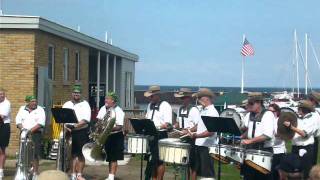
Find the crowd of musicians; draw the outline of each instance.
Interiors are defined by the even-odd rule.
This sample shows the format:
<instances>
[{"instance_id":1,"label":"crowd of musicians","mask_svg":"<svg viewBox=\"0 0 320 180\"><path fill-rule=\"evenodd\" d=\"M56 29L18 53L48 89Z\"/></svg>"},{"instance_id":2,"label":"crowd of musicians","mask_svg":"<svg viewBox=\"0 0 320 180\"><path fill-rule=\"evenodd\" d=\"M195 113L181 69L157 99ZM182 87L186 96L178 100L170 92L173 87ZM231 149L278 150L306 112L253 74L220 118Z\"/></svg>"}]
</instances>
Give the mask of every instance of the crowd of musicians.
<instances>
[{"instance_id":1,"label":"crowd of musicians","mask_svg":"<svg viewBox=\"0 0 320 180\"><path fill-rule=\"evenodd\" d=\"M320 93L313 92L304 100L299 103L297 124L284 120L283 125L290 131L294 131L294 137L290 140L292 144L292 152L286 152L286 141L277 134L278 119L282 110L275 104L270 104L269 107L264 107L264 99L261 93L253 93L248 95L248 99L243 106L248 113L244 116L241 139L241 146L250 149L262 150L273 154L271 173L264 174L245 164L242 164L240 172L245 180L281 179L286 176L298 174L307 180L311 168L317 163L318 147L318 138L320 134L320 116L317 108L320 100ZM145 158L147 165L145 171L145 179L163 179L165 172L165 162L159 159L159 153L158 142L162 139L168 138L168 129L179 129L179 136L189 136L190 151L189 160L189 179L213 179L217 176L214 167L214 162L209 153L210 148L218 143L217 133L208 131L201 116L220 117L214 106L214 99L215 95L210 89L202 88L196 93L187 88L181 88L174 96L180 100L181 106L177 112L177 119L173 120L171 104L161 99L160 86L150 86L144 95L150 102L147 108L145 117L153 122L158 132L149 142L150 153ZM81 98L81 86L74 86L70 100L64 104L63 108L73 109L76 115L78 123L64 125L72 137L72 145L71 180L82 180L85 166L85 159L82 153L82 147L90 140L88 135L91 116L91 110L88 102ZM124 135L122 130L124 123L124 112L118 105L119 98L113 91L106 94L105 104L100 110L97 116L98 120L103 121L109 108L113 108L116 121L111 134L104 145L107 159L109 163L108 180L114 180L117 172L118 161L124 159ZM21 106L15 118L15 125L21 130L26 130L31 133L35 148L33 164L34 180L39 176L39 160L41 139L46 117L44 109L37 104L37 97L29 94L25 99L25 105ZM4 177L5 150L9 143L10 135L11 109L9 100L5 97L5 89L0 89L0 180Z\"/></svg>"}]
</instances>

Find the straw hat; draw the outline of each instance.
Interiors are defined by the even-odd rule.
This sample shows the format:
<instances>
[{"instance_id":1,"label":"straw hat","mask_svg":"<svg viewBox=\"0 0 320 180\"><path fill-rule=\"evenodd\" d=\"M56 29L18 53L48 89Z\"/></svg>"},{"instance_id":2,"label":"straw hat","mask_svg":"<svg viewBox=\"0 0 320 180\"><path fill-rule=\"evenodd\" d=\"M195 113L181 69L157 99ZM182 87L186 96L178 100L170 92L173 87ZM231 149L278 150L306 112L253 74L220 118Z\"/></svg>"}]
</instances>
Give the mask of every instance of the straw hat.
<instances>
[{"instance_id":1,"label":"straw hat","mask_svg":"<svg viewBox=\"0 0 320 180\"><path fill-rule=\"evenodd\" d=\"M187 97L192 97L192 92L190 88L180 88L180 90L176 93L174 93L174 97L178 98Z\"/></svg>"},{"instance_id":2,"label":"straw hat","mask_svg":"<svg viewBox=\"0 0 320 180\"><path fill-rule=\"evenodd\" d=\"M264 97L263 99L263 94L260 92L251 92L253 93L249 93L248 96L248 101L263 101Z\"/></svg>"},{"instance_id":3,"label":"straw hat","mask_svg":"<svg viewBox=\"0 0 320 180\"><path fill-rule=\"evenodd\" d=\"M46 170L48 171L43 171L38 177L37 179L40 180L69 180L69 179L68 175L61 171L57 170Z\"/></svg>"},{"instance_id":4,"label":"straw hat","mask_svg":"<svg viewBox=\"0 0 320 180\"><path fill-rule=\"evenodd\" d=\"M150 86L149 88L144 94L145 97L149 97L156 94L160 94L160 86L154 85L155 86Z\"/></svg>"},{"instance_id":5,"label":"straw hat","mask_svg":"<svg viewBox=\"0 0 320 180\"><path fill-rule=\"evenodd\" d=\"M318 102L320 102L320 93L318 92L312 91L314 92L310 92L312 93L308 96L310 97L317 101Z\"/></svg>"},{"instance_id":6,"label":"straw hat","mask_svg":"<svg viewBox=\"0 0 320 180\"><path fill-rule=\"evenodd\" d=\"M210 89L206 88L200 88L198 92L193 94L192 96L195 97L199 98L203 97L207 97L212 98L215 96L214 94Z\"/></svg>"},{"instance_id":7,"label":"straw hat","mask_svg":"<svg viewBox=\"0 0 320 180\"><path fill-rule=\"evenodd\" d=\"M312 112L316 111L315 110L315 109L312 103L310 102L312 101L306 100L301 100L299 103L298 108L304 108L308 109Z\"/></svg>"}]
</instances>

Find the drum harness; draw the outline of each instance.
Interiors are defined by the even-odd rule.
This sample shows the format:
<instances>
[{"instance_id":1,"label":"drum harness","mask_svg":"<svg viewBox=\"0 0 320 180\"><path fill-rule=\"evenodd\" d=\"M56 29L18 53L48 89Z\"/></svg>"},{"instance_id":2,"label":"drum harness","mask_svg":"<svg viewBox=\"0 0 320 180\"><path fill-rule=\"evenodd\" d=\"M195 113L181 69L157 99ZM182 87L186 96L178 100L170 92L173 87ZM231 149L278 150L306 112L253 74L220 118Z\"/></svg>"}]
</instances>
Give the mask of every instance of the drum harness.
<instances>
[{"instance_id":1,"label":"drum harness","mask_svg":"<svg viewBox=\"0 0 320 180\"><path fill-rule=\"evenodd\" d=\"M254 138L255 137L256 125L257 122L261 122L263 115L269 110L263 109L259 115L257 116L256 117L256 113L250 113L249 120L253 122L253 128L251 134L252 132L252 138ZM247 149L250 148L259 150L263 150L270 151L270 148L264 148L263 145L264 147L264 142L260 142L258 143L247 145ZM272 153L272 149L271 147L271 151Z\"/></svg>"},{"instance_id":2,"label":"drum harness","mask_svg":"<svg viewBox=\"0 0 320 180\"><path fill-rule=\"evenodd\" d=\"M195 107L191 105L187 106L188 107L183 106L179 108L179 112L178 116L182 118L182 129L184 129L185 125L185 121L184 123L185 119L183 118L188 118L191 108ZM187 112L186 113L182 113L183 109L184 111L186 108Z\"/></svg>"}]
</instances>

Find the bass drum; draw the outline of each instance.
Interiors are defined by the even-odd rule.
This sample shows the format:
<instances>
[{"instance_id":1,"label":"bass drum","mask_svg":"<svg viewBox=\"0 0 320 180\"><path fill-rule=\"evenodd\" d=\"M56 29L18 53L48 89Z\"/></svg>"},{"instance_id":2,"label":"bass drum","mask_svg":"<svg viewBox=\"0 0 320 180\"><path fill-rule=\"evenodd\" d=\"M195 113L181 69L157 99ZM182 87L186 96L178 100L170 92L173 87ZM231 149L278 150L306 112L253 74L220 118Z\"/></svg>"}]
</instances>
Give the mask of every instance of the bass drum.
<instances>
[{"instance_id":1,"label":"bass drum","mask_svg":"<svg viewBox=\"0 0 320 180\"><path fill-rule=\"evenodd\" d=\"M244 125L244 118L246 113L245 109L241 108L240 109L239 107L234 109L228 108L226 109L221 112L220 117L230 118L234 119L234 120L240 130Z\"/></svg>"}]
</instances>

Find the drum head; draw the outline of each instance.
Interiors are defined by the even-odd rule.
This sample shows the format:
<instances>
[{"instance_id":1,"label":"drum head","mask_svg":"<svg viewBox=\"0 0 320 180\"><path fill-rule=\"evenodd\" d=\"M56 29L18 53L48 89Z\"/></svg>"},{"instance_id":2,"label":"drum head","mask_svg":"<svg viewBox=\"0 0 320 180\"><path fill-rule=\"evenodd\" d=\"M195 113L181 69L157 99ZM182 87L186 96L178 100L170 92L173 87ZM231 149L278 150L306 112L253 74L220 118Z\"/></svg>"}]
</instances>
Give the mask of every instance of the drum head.
<instances>
[{"instance_id":1,"label":"drum head","mask_svg":"<svg viewBox=\"0 0 320 180\"><path fill-rule=\"evenodd\" d=\"M161 146L179 147L189 147L190 145L191 144L180 142L182 141L178 138L167 138L159 140L159 143L157 143Z\"/></svg>"},{"instance_id":2,"label":"drum head","mask_svg":"<svg viewBox=\"0 0 320 180\"><path fill-rule=\"evenodd\" d=\"M246 149L246 154L248 154L261 155L266 156L273 156L273 154L271 152L259 150L252 149L248 149L247 151Z\"/></svg>"},{"instance_id":3,"label":"drum head","mask_svg":"<svg viewBox=\"0 0 320 180\"><path fill-rule=\"evenodd\" d=\"M238 127L240 129L242 125L241 117L238 112L234 109L227 108L226 110L225 108L225 110L221 112L220 117L229 118L235 119L234 120Z\"/></svg>"}]
</instances>

